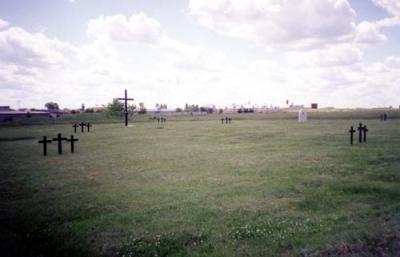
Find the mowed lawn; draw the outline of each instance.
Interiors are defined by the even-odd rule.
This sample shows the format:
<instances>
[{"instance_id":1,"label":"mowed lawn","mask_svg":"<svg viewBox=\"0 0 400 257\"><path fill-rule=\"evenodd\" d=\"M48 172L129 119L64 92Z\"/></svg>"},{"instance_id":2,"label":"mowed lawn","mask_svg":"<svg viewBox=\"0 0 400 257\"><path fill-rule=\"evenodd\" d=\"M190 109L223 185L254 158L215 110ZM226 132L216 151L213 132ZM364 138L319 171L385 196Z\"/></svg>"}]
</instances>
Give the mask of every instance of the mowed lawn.
<instances>
[{"instance_id":1,"label":"mowed lawn","mask_svg":"<svg viewBox=\"0 0 400 257\"><path fill-rule=\"evenodd\" d=\"M294 120L259 120L234 120L231 125L222 125L220 120L172 121L161 127L151 122L132 123L127 129L120 124L101 124L93 126L91 133L77 133L76 153L70 154L68 144L64 143L64 154L59 157L54 141L49 147L47 157L42 156L42 146L36 143L41 136L55 137L58 131L67 136L74 132L70 125L6 127L0 128L0 256L162 256L307 256L343 241L350 243L368 239L389 237L400 231L400 119L381 122L377 120L361 121L369 126L368 143L362 144L349 145L349 125L357 126L360 120L312 120L302 124Z\"/></svg>"}]
</instances>

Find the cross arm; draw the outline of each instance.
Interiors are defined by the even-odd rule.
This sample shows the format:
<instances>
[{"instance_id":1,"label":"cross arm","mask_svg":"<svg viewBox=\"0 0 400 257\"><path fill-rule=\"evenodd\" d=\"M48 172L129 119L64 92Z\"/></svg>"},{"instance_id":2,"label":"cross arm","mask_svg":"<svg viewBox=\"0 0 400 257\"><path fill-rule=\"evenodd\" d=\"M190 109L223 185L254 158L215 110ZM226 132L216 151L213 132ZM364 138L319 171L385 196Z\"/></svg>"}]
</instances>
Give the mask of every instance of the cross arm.
<instances>
[{"instance_id":1,"label":"cross arm","mask_svg":"<svg viewBox=\"0 0 400 257\"><path fill-rule=\"evenodd\" d=\"M126 101L124 100L128 101L132 101L135 99L131 98L117 98L117 100L123 100Z\"/></svg>"}]
</instances>

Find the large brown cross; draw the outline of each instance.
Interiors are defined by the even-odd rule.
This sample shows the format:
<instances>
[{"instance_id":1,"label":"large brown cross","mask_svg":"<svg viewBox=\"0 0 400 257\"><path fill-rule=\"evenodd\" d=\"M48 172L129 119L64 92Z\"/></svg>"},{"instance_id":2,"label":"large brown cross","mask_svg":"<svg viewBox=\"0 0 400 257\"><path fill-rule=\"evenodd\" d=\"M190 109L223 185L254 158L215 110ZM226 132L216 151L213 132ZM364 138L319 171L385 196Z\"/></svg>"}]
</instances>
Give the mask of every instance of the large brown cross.
<instances>
[{"instance_id":1,"label":"large brown cross","mask_svg":"<svg viewBox=\"0 0 400 257\"><path fill-rule=\"evenodd\" d=\"M117 98L118 100L122 100L124 101L124 105L125 119L125 126L128 126L128 101L132 101L135 99L131 98L128 98L127 95L127 91L125 88L125 97L123 98Z\"/></svg>"}]
</instances>

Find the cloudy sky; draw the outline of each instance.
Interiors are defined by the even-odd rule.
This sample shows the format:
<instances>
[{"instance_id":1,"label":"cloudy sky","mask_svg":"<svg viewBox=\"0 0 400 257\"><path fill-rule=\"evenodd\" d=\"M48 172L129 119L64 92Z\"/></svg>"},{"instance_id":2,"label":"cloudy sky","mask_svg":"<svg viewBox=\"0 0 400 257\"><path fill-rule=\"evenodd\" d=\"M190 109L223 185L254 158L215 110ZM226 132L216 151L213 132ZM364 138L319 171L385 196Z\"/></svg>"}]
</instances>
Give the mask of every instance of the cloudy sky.
<instances>
[{"instance_id":1,"label":"cloudy sky","mask_svg":"<svg viewBox=\"0 0 400 257\"><path fill-rule=\"evenodd\" d=\"M57 101L61 107L78 108L83 102L87 106L106 104L116 97L122 96L125 87L136 102L144 102L149 109L157 103L166 103L171 108L189 103L204 105L215 104L220 107L251 102L260 105L284 105L287 99L296 104L319 103L322 107L359 107L400 106L400 0L157 0L0 0L0 105L10 105L14 107L42 107L46 101Z\"/></svg>"}]
</instances>

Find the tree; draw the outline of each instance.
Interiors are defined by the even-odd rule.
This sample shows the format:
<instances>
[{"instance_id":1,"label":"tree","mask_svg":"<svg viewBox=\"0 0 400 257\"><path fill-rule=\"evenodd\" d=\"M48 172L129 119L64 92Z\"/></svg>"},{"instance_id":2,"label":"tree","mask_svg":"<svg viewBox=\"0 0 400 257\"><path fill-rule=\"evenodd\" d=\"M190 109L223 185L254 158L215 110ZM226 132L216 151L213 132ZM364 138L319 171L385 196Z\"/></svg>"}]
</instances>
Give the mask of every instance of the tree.
<instances>
[{"instance_id":1,"label":"tree","mask_svg":"<svg viewBox=\"0 0 400 257\"><path fill-rule=\"evenodd\" d=\"M129 116L133 116L136 110L136 105L132 104L133 105L128 105L128 113L131 115Z\"/></svg>"},{"instance_id":2,"label":"tree","mask_svg":"<svg viewBox=\"0 0 400 257\"><path fill-rule=\"evenodd\" d=\"M119 116L123 116L122 115L124 111L124 104L120 102L116 99L114 99L113 102L108 104L107 109L107 113L111 115Z\"/></svg>"},{"instance_id":3,"label":"tree","mask_svg":"<svg viewBox=\"0 0 400 257\"><path fill-rule=\"evenodd\" d=\"M49 110L59 110L59 107L57 103L53 102L47 102L45 105L45 107Z\"/></svg>"},{"instance_id":4,"label":"tree","mask_svg":"<svg viewBox=\"0 0 400 257\"><path fill-rule=\"evenodd\" d=\"M147 110L145 107L144 103L142 102L140 102L139 105L139 114L146 114Z\"/></svg>"},{"instance_id":5,"label":"tree","mask_svg":"<svg viewBox=\"0 0 400 257\"><path fill-rule=\"evenodd\" d=\"M167 104L160 104L156 103L155 107L156 107L157 112L160 112L160 110L165 109L167 109Z\"/></svg>"}]
</instances>

